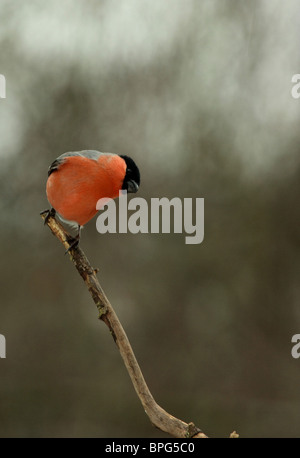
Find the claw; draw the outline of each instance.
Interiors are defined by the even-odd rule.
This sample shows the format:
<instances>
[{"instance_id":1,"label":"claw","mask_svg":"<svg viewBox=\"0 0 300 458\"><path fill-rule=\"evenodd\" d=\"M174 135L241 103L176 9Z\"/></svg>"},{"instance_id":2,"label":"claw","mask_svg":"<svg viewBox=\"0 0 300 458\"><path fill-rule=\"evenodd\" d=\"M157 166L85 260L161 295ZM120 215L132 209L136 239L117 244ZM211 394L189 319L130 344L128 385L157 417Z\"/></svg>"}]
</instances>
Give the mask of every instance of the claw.
<instances>
[{"instance_id":1,"label":"claw","mask_svg":"<svg viewBox=\"0 0 300 458\"><path fill-rule=\"evenodd\" d=\"M41 215L47 214L46 215L44 219L44 225L47 224L48 221L50 217L55 217L56 213L55 209L53 208L49 209L51 210L47 209L40 212L40 216Z\"/></svg>"},{"instance_id":2,"label":"claw","mask_svg":"<svg viewBox=\"0 0 300 458\"><path fill-rule=\"evenodd\" d=\"M70 242L68 239L69 247L65 252L66 255L71 249L76 248L78 247L79 243L79 237L77 236L76 238L70 239Z\"/></svg>"},{"instance_id":3,"label":"claw","mask_svg":"<svg viewBox=\"0 0 300 458\"><path fill-rule=\"evenodd\" d=\"M81 227L82 226L78 225L78 233L75 238L71 237L68 239L69 247L65 252L66 255L71 249L76 248L78 247L80 239L81 231Z\"/></svg>"},{"instance_id":4,"label":"claw","mask_svg":"<svg viewBox=\"0 0 300 458\"><path fill-rule=\"evenodd\" d=\"M65 252L66 255L72 249L76 248L79 244L82 226L78 225L78 232L76 236L77 237L68 236L67 240L69 244L69 247ZM51 210L47 209L40 212L40 215L45 215L44 222L44 226L48 221L50 217L55 217L57 211L53 208L49 209Z\"/></svg>"}]
</instances>

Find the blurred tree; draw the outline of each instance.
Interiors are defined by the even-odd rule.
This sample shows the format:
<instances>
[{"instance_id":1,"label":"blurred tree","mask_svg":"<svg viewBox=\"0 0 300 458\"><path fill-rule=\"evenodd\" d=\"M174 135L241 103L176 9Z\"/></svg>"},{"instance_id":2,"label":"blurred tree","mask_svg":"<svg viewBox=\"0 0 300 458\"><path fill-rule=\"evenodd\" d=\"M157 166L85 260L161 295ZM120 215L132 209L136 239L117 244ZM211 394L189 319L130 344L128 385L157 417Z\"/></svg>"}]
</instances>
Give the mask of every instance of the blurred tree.
<instances>
[{"instance_id":1,"label":"blurred tree","mask_svg":"<svg viewBox=\"0 0 300 458\"><path fill-rule=\"evenodd\" d=\"M258 2L173 0L172 7L159 0L133 0L71 3L55 0L42 6L37 0L29 3L1 1L0 71L7 78L7 99L0 100L1 286L0 332L7 338L7 358L0 363L0 436L156 436L160 433L150 428L110 338L97 322L93 304L55 241L43 227L38 212L46 207L45 187L48 165L62 152L88 148L130 154L140 166L142 179L140 197L205 197L205 240L200 246L186 246L182 235L99 235L93 223L84 228L82 246L94 266L100 268L101 282L121 317L153 395L171 413L185 420L192 419L210 435L226 436L234 428L243 436L297 436L300 364L290 356L292 334L299 332L299 209L299 107L290 96L290 80L298 65L298 24L295 13L296 2ZM123 412L132 412L124 423Z\"/></svg>"}]
</instances>

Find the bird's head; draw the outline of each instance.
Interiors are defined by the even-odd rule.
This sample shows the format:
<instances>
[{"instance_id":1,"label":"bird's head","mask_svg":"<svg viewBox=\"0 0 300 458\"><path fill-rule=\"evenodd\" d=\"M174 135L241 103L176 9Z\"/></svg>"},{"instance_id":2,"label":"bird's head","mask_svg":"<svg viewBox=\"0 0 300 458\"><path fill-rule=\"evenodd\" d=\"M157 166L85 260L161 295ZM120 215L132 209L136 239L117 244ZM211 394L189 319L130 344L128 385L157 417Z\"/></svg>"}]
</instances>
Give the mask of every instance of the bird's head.
<instances>
[{"instance_id":1,"label":"bird's head","mask_svg":"<svg viewBox=\"0 0 300 458\"><path fill-rule=\"evenodd\" d=\"M138 191L140 184L140 173L138 168L134 161L129 157L125 155L120 155L121 158L125 161L126 165L126 173L123 182L122 189L127 191L129 193L135 193Z\"/></svg>"}]
</instances>

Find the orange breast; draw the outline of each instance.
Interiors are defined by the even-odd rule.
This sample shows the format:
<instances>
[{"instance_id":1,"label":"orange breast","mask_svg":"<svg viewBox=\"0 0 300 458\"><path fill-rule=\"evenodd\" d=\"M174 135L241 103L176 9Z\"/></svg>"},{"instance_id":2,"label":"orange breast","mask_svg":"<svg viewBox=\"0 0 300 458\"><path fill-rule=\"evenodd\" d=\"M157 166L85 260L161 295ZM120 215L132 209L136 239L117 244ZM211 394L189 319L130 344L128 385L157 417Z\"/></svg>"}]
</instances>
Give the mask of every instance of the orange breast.
<instances>
[{"instance_id":1,"label":"orange breast","mask_svg":"<svg viewBox=\"0 0 300 458\"><path fill-rule=\"evenodd\" d=\"M53 208L64 218L70 221L74 221L83 226L97 213L96 204L99 199L104 197L113 198L118 197L126 172L126 165L124 160L117 155L101 155L97 161L89 158L78 156L73 156L67 157L57 170L52 173L48 178L46 190L48 199Z\"/></svg>"}]
</instances>

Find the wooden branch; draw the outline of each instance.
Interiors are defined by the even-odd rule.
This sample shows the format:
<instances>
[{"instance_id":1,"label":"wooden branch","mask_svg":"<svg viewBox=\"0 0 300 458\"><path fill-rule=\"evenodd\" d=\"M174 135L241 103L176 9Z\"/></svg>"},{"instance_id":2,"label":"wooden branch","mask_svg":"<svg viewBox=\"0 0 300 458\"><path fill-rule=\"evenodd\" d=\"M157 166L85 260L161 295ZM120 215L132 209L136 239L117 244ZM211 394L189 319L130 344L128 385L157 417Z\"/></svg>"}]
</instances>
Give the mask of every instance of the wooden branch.
<instances>
[{"instance_id":1,"label":"wooden branch","mask_svg":"<svg viewBox=\"0 0 300 458\"><path fill-rule=\"evenodd\" d=\"M115 312L98 281L95 269L93 269L83 251L78 247L69 249L69 255L79 273L83 279L97 307L99 314L99 319L103 321L108 327L111 334L119 350L137 394L147 415L154 426L172 436L179 438L206 438L207 436L197 427L192 423L187 423L169 414L156 403L146 383L127 336ZM72 238L62 225L51 215L46 212L42 212L41 216L52 232L64 246L67 251L70 247L69 242Z\"/></svg>"}]
</instances>

